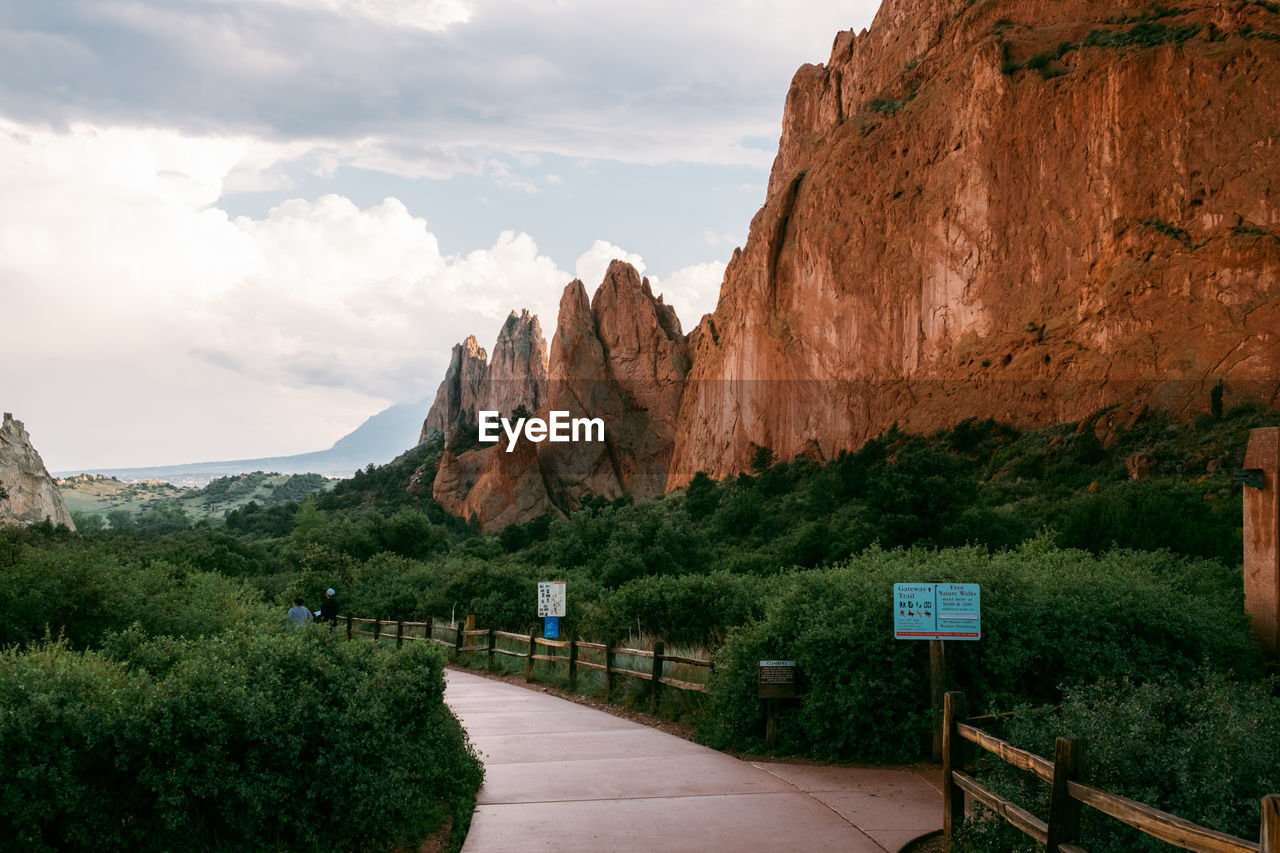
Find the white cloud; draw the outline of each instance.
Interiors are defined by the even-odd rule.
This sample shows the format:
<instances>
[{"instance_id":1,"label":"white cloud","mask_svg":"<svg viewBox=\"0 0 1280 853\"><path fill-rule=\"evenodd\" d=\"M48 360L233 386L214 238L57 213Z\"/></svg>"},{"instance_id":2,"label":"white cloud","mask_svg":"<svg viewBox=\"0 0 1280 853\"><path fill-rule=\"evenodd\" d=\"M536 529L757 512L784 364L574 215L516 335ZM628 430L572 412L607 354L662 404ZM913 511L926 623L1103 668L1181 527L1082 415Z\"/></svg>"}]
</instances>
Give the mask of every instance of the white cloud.
<instances>
[{"instance_id":1,"label":"white cloud","mask_svg":"<svg viewBox=\"0 0 1280 853\"><path fill-rule=\"evenodd\" d=\"M459 0L256 0L263 3L270 3L310 10L321 10L341 16L362 17L386 26L417 28L431 32L443 31L454 23L464 23L470 19L471 12L467 5Z\"/></svg>"},{"instance_id":2,"label":"white cloud","mask_svg":"<svg viewBox=\"0 0 1280 853\"><path fill-rule=\"evenodd\" d=\"M590 248L577 259L575 266L576 277L583 282L590 294L602 283L610 262L615 259L625 261L633 265L642 276L646 268L641 256L627 251L606 241L597 239Z\"/></svg>"},{"instance_id":3,"label":"white cloud","mask_svg":"<svg viewBox=\"0 0 1280 853\"><path fill-rule=\"evenodd\" d=\"M651 287L656 295L662 295L666 303L674 307L686 334L694 328L704 314L714 312L726 266L724 262L715 261L687 266L661 279L651 278Z\"/></svg>"},{"instance_id":4,"label":"white cloud","mask_svg":"<svg viewBox=\"0 0 1280 853\"><path fill-rule=\"evenodd\" d=\"M767 168L772 155L759 141L776 139L788 80L802 62L825 61L835 31L869 23L875 3L832 0L708 0L695 4L673 0L563 0L523 4L494 0L72 0L57 4L19 4L10 21L0 22L0 74L10 116L37 116L56 123L153 124L161 117L172 126L331 146L338 160L407 177L440 177L479 170L495 153L531 166L540 152L578 159L613 159L632 164L691 163ZM601 35L625 32L625 40Z\"/></svg>"},{"instance_id":5,"label":"white cloud","mask_svg":"<svg viewBox=\"0 0 1280 853\"><path fill-rule=\"evenodd\" d=\"M509 311L527 306L553 326L556 301L570 274L557 268L525 233L503 232L490 247L461 256L443 254L427 223L393 198L364 209L337 195L281 203L264 218L231 218L212 204L248 142L186 138L171 132L76 129L60 134L6 123L0 129L0 267L5 347L29 357L30 369L6 382L6 410L45 410L43 451L50 466L159 463L267 455L324 447L385 404L425 396L439 383L452 344L469 334L495 334ZM125 444L149 456L120 459Z\"/></svg>"}]
</instances>

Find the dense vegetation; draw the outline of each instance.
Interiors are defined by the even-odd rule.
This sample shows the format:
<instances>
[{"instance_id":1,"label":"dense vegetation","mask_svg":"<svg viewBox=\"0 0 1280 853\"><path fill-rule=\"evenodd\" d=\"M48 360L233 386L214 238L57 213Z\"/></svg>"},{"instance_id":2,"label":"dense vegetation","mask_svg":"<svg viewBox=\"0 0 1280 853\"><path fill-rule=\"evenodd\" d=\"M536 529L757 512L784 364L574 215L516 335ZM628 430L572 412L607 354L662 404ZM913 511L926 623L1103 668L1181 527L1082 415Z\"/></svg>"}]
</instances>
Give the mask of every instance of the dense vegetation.
<instances>
[{"instance_id":1,"label":"dense vegetation","mask_svg":"<svg viewBox=\"0 0 1280 853\"><path fill-rule=\"evenodd\" d=\"M567 518L543 518L483 536L473 523L448 516L428 495L441 447L427 444L303 500L230 509L221 525L187 525L167 533L137 525L78 537L43 528L0 539L0 642L19 643L64 630L70 645L49 644L10 654L14 661L81 655L85 667L112 667L161 691L168 673L165 654L274 610L278 618L295 595L316 606L325 587L336 587L343 611L382 619L475 618L480 626L535 631L534 592L538 580L565 580L570 593L565 629L589 639L654 637L718 650L710 697L694 715L702 738L717 745L758 751L763 722L753 683L756 660L785 657L800 663L803 699L783 707L780 749L826 758L902 761L922 756L932 721L927 702L927 644L891 640L891 584L906 581L965 581L982 583L984 639L947 646L951 677L979 711L1062 704L1061 714L1013 734L1038 749L1043 735L1109 731L1163 689L1169 725L1190 718L1173 707L1214 708L1237 727L1231 738L1202 738L1196 763L1172 754L1176 740L1149 736L1153 753L1133 777L1101 776L1157 805L1181 806L1165 792L1143 788L1140 774L1175 764L1193 786L1210 787L1227 751L1276 749L1261 710L1277 689L1248 633L1241 606L1241 487L1225 471L1241 464L1248 429L1275 423L1275 413L1246 408L1223 413L1219 396L1211 413L1192 425L1107 410L1079 423L1024 433L991 421L967 421L930 437L892 431L830 461L778 459L762 448L749 472L718 483L700 474L681 492L646 501L592 499ZM1246 810L1277 785L1273 777L1246 768L1218 798ZM307 655L357 655L285 635L290 644L261 666L300 665ZM1191 818L1234 827L1225 808ZM212 648L191 655L208 667L223 659ZM209 816L200 832L225 833ZM1004 842L974 839L994 851Z\"/></svg>"},{"instance_id":2,"label":"dense vegetation","mask_svg":"<svg viewBox=\"0 0 1280 853\"><path fill-rule=\"evenodd\" d=\"M0 836L22 850L320 849L383 850L394 844L411 846L455 820L461 837L480 781L480 767L456 721L443 704L443 655L422 646L398 653L372 644L349 644L323 628L289 629L282 613L240 580L162 558L159 551L132 556L112 538L94 542L43 526L0 533L0 733L8 770L0 781ZM183 542L166 542L171 555L182 553Z\"/></svg>"}]
</instances>

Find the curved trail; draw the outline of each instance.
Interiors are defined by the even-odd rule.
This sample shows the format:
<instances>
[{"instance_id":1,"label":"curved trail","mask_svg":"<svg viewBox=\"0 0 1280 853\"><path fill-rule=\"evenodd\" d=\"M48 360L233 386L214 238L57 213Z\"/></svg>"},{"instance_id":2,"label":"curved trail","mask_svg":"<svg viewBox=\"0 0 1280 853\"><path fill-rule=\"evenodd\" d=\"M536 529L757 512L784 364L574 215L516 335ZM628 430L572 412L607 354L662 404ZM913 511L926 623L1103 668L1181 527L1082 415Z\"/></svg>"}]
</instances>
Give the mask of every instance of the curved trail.
<instances>
[{"instance_id":1,"label":"curved trail","mask_svg":"<svg viewBox=\"0 0 1280 853\"><path fill-rule=\"evenodd\" d=\"M573 853L648 851L706 853L790 850L893 853L913 838L941 827L940 773L745 762L654 729L533 690L450 669L447 673L446 701L463 723L485 764L485 778L463 853L499 853L503 851Z\"/></svg>"}]
</instances>

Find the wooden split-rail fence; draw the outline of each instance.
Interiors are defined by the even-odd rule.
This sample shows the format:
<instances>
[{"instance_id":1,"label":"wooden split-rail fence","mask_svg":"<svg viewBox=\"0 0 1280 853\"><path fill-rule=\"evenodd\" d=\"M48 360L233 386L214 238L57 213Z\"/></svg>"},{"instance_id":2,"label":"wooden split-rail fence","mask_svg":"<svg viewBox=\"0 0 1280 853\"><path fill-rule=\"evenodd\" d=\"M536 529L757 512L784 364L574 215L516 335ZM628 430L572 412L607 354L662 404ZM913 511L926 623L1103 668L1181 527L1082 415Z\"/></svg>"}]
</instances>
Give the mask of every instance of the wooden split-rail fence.
<instances>
[{"instance_id":1,"label":"wooden split-rail fence","mask_svg":"<svg viewBox=\"0 0 1280 853\"><path fill-rule=\"evenodd\" d=\"M663 686L691 692L708 693L707 684L678 679L664 673L669 665L683 665L713 670L713 661L706 659L666 653L664 640L654 641L652 650L632 648L613 642L597 643L576 639L557 640L541 637L533 633L525 634L501 631L492 628L468 630L459 624L370 619L341 615L347 639L366 635L376 641L394 640L398 648L406 641L430 641L447 648L455 659L462 653L487 653L487 668L493 672L498 655L525 659L525 682L532 681L535 661L566 666L569 690L576 690L579 668L602 671L604 675L604 697L607 702L613 698L619 676L649 681L648 702L650 713L657 713ZM620 660L648 660L648 672L620 666ZM498 640L522 644L519 650L499 647ZM580 654L582 650L593 652L599 660L584 660Z\"/></svg>"},{"instance_id":2,"label":"wooden split-rail fence","mask_svg":"<svg viewBox=\"0 0 1280 853\"><path fill-rule=\"evenodd\" d=\"M1084 760L1085 740L1062 737L1056 740L1053 762L994 737L973 724L985 718L966 718L965 693L952 691L945 695L943 728L944 794L944 836L950 849L953 834L965 817L965 797L970 796L1031 838L1046 846L1048 853L1087 853L1087 848L1080 846L1080 818L1083 805L1098 810L1146 834L1183 849L1205 853L1280 853L1280 794L1262 798L1259 842L1254 842L1211 830L1157 809L1084 783L1080 778ZM1047 822L987 787L964 771L965 741L973 744L1016 768L1033 773L1051 786Z\"/></svg>"}]
</instances>

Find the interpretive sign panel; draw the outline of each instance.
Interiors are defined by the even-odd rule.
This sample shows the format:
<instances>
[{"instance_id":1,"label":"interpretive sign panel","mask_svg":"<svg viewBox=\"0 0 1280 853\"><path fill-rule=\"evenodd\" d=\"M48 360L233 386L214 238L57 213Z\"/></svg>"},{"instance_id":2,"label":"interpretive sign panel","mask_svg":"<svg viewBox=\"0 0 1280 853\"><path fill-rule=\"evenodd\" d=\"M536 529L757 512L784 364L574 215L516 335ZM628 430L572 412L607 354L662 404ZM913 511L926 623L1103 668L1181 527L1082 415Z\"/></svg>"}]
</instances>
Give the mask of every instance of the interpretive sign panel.
<instances>
[{"instance_id":1,"label":"interpretive sign panel","mask_svg":"<svg viewBox=\"0 0 1280 853\"><path fill-rule=\"evenodd\" d=\"M784 660L761 660L758 665L758 696L762 699L794 698L796 694L796 661Z\"/></svg>"},{"instance_id":2,"label":"interpretive sign panel","mask_svg":"<svg viewBox=\"0 0 1280 853\"><path fill-rule=\"evenodd\" d=\"M549 639L556 639L559 635L559 616L544 616L544 626L543 637Z\"/></svg>"},{"instance_id":3,"label":"interpretive sign panel","mask_svg":"<svg viewBox=\"0 0 1280 853\"><path fill-rule=\"evenodd\" d=\"M930 584L902 583L894 585L894 636L898 639L978 640L981 636L980 619L980 592L978 584L958 583Z\"/></svg>"},{"instance_id":4,"label":"interpretive sign panel","mask_svg":"<svg viewBox=\"0 0 1280 853\"><path fill-rule=\"evenodd\" d=\"M539 582L538 587L537 603L538 609L537 615L541 617L554 616L561 617L565 616L566 599L565 582L561 581L549 581L547 582Z\"/></svg>"}]
</instances>

